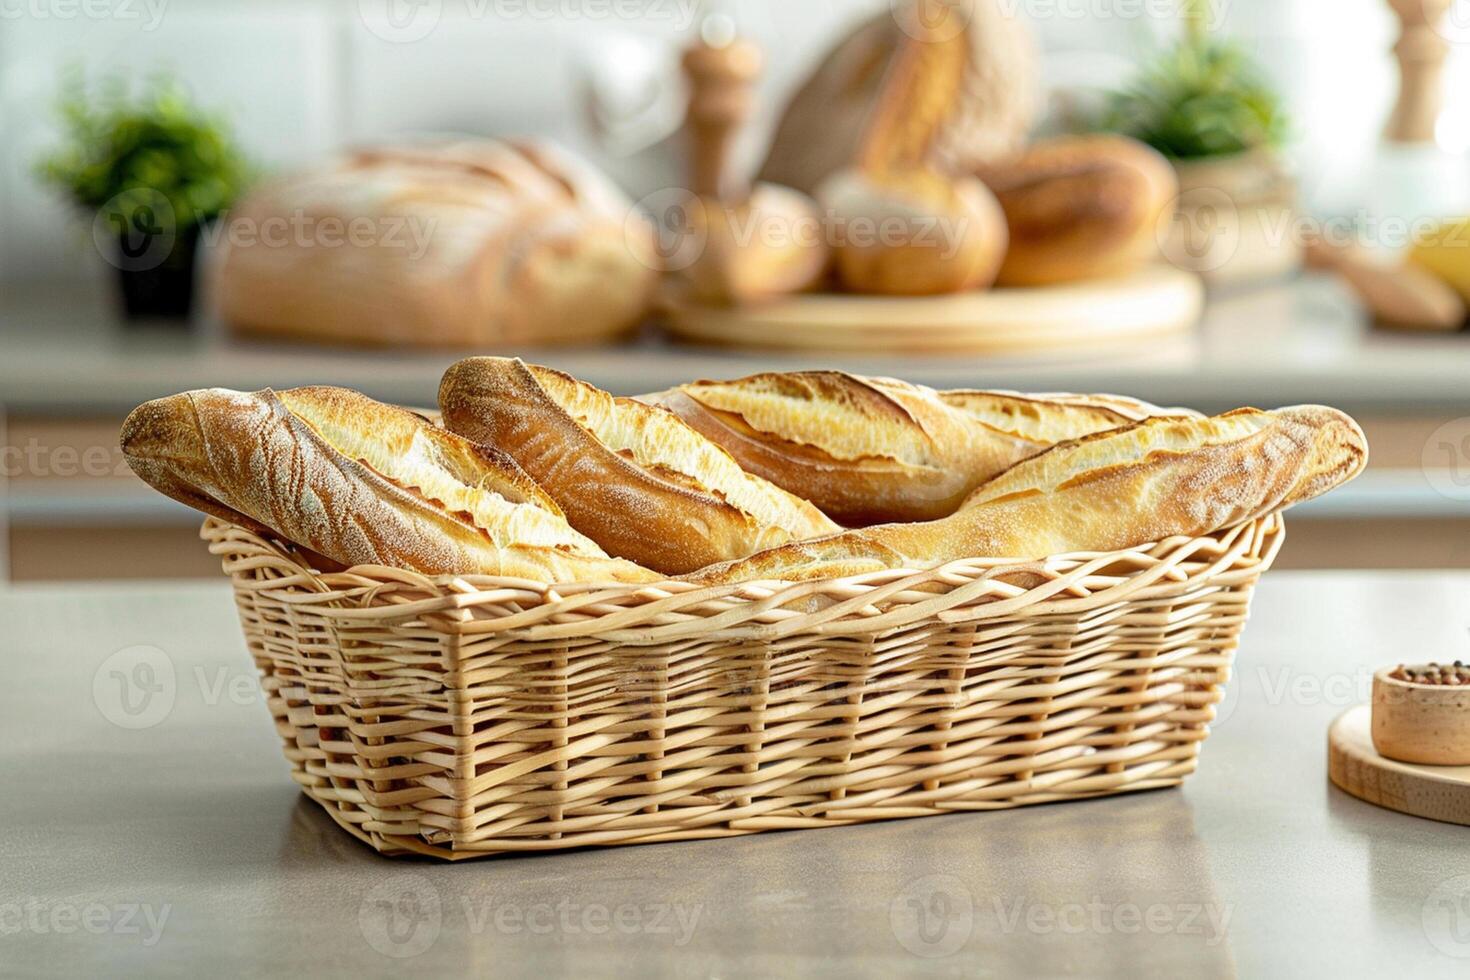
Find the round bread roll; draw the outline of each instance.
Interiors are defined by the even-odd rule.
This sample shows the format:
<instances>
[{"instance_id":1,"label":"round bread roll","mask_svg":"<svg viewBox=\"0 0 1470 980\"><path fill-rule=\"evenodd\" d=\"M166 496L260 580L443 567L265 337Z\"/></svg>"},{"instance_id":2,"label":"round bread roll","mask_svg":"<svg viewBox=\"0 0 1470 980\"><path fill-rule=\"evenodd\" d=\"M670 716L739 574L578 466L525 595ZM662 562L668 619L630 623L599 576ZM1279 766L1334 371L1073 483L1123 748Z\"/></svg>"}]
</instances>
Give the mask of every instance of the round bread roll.
<instances>
[{"instance_id":1,"label":"round bread roll","mask_svg":"<svg viewBox=\"0 0 1470 980\"><path fill-rule=\"evenodd\" d=\"M951 179L928 170L902 170L877 176L852 167L836 174L823 183L818 194L835 252L836 271L843 286L853 292L892 295L933 295L986 287L993 282L1006 250L1007 232L1004 215L993 194L977 179L966 177Z\"/></svg>"},{"instance_id":2,"label":"round bread roll","mask_svg":"<svg viewBox=\"0 0 1470 980\"><path fill-rule=\"evenodd\" d=\"M815 201L800 192L776 184L757 184L744 202L728 207L713 200L701 199L702 206L691 211L692 231L704 236L703 252L688 270L691 297L707 303L745 302L807 290L823 278L830 260L830 250L824 237L822 220Z\"/></svg>"},{"instance_id":3,"label":"round bread roll","mask_svg":"<svg viewBox=\"0 0 1470 980\"><path fill-rule=\"evenodd\" d=\"M1017 157L1004 163L978 168L977 172L997 197L1009 230L1009 247L997 279L1000 285L1044 285L1131 272L1157 254L1156 227L1161 214L1175 199L1179 188L1173 168L1161 154L1134 139L1113 135L1065 136L1036 142Z\"/></svg>"}]
</instances>

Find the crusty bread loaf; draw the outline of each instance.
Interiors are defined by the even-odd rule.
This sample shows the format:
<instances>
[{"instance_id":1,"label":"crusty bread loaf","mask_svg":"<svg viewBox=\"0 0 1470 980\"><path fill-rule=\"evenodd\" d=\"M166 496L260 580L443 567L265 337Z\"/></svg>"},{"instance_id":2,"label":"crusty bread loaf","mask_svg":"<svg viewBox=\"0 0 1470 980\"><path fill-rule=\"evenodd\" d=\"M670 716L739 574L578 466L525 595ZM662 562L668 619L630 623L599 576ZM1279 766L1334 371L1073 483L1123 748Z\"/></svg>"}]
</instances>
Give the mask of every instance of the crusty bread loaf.
<instances>
[{"instance_id":1,"label":"crusty bread loaf","mask_svg":"<svg viewBox=\"0 0 1470 980\"><path fill-rule=\"evenodd\" d=\"M560 503L572 525L612 554L668 574L684 573L790 541L827 533L837 528L815 506L743 470L728 453L664 409L611 395L557 371L505 358L468 358L452 366L442 380L438 398L446 427L473 440L504 449Z\"/></svg>"},{"instance_id":2,"label":"crusty bread loaf","mask_svg":"<svg viewBox=\"0 0 1470 980\"><path fill-rule=\"evenodd\" d=\"M874 526L789 545L699 571L692 578L702 583L827 578L887 569L920 569L971 557L1034 559L1075 552L1103 552L1127 548L1177 535L1203 535L1314 497L1355 476L1367 462L1367 444L1355 421L1339 411L1319 406L1300 406L1267 412L1246 408L1212 418L1155 418L1065 442L1021 462L975 491L957 513L936 521Z\"/></svg>"},{"instance_id":3,"label":"crusty bread loaf","mask_svg":"<svg viewBox=\"0 0 1470 980\"><path fill-rule=\"evenodd\" d=\"M899 110L882 123L884 145L911 163L928 165L943 173L968 173L983 162L1007 156L1019 149L1032 120L1040 91L1035 44L1026 24L996 0L950 0L942 4L916 0L895 0L892 6L857 26L830 51L784 109L759 178L813 194L822 181L859 158L864 141L871 141L880 107L893 106ZM904 46L915 40L922 42L921 57L904 60Z\"/></svg>"},{"instance_id":4,"label":"crusty bread loaf","mask_svg":"<svg viewBox=\"0 0 1470 980\"><path fill-rule=\"evenodd\" d=\"M145 403L128 415L121 432L122 449L131 468L156 489L202 511L260 532L270 532L344 565L379 564L433 574L491 574L546 581L645 581L658 576L629 562L615 560L569 526L557 505L503 452L476 445L413 414L340 388L315 387L251 393L214 389L193 391Z\"/></svg>"},{"instance_id":5,"label":"crusty bread loaf","mask_svg":"<svg viewBox=\"0 0 1470 980\"><path fill-rule=\"evenodd\" d=\"M643 398L671 410L706 437L725 448L747 470L811 502L839 523L852 526L889 521L930 520L952 513L970 491L1014 463L1058 442L1161 414L1167 410L1115 396L1044 395L964 390L941 392L891 379L862 377L832 370L760 374L731 381L700 381Z\"/></svg>"},{"instance_id":6,"label":"crusty bread loaf","mask_svg":"<svg viewBox=\"0 0 1470 980\"><path fill-rule=\"evenodd\" d=\"M1037 141L1016 157L979 167L976 173L995 193L1009 229L1009 247L996 281L1003 286L1045 285L1095 277L1127 274L1158 254L1158 223L1179 192L1174 169L1161 154L1139 141L1113 134L1059 137Z\"/></svg>"},{"instance_id":7,"label":"crusty bread loaf","mask_svg":"<svg viewBox=\"0 0 1470 980\"><path fill-rule=\"evenodd\" d=\"M223 320L241 331L353 344L421 346L472 346L586 341L610 336L634 327L648 312L655 282L650 232L639 222L627 222L632 204L608 181L585 164L548 146L486 140L365 150L331 166L266 183L234 207L222 239L228 244L218 265L214 293Z\"/></svg>"}]
</instances>

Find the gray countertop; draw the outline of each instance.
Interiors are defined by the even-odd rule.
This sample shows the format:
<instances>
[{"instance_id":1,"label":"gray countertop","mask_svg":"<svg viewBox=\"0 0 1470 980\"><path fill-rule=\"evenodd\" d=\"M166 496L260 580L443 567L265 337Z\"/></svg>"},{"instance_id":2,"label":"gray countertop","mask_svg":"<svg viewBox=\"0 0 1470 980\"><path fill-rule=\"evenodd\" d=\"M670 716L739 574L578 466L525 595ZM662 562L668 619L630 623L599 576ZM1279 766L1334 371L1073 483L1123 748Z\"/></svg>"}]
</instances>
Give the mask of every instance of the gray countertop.
<instances>
[{"instance_id":1,"label":"gray countertop","mask_svg":"<svg viewBox=\"0 0 1470 980\"><path fill-rule=\"evenodd\" d=\"M653 390L700 377L730 377L761 370L816 366L892 375L940 387L980 386L1030 390L1113 390L1168 404L1186 404L1213 412L1248 404L1264 407L1312 401L1334 404L1351 411L1465 411L1470 370L1470 334L1427 336L1371 330L1360 310L1337 283L1311 274L1299 280L1213 298L1202 323L1188 334L1116 348L1017 356L796 356L762 352L736 352L672 344L652 333L624 346L513 352L551 364L622 395ZM222 386L248 390L324 382L356 387L378 398L410 404L432 404L442 370L463 351L401 352L332 349L228 338L212 323L201 324L194 332L120 329L101 290L41 285L13 288L0 298L0 401L13 412L59 415L125 411L145 399L193 387Z\"/></svg>"},{"instance_id":2,"label":"gray countertop","mask_svg":"<svg viewBox=\"0 0 1470 980\"><path fill-rule=\"evenodd\" d=\"M711 976L892 975L1373 976L1464 977L1470 969L1470 830L1383 811L1330 788L1325 775L1325 729L1337 712L1366 699L1371 668L1402 658L1464 658L1470 643L1470 573L1277 573L1265 577L1227 698L1196 774L1181 788L1079 803L720 840L498 858L452 866L381 858L343 833L290 783L223 583L110 585L0 590L0 773L0 971L28 975L267 975L280 973ZM154 701L121 689L107 665L112 654L140 644L152 647Z\"/></svg>"}]
</instances>

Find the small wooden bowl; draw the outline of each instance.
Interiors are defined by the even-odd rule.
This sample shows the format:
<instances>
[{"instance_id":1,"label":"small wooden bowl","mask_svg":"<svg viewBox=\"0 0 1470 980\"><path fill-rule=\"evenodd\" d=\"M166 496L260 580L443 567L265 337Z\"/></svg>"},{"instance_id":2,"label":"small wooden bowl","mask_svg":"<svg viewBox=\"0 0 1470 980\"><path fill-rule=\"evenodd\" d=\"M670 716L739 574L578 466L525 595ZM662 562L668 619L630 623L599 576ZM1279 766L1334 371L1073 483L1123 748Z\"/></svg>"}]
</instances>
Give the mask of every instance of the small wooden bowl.
<instances>
[{"instance_id":1,"label":"small wooden bowl","mask_svg":"<svg viewBox=\"0 0 1470 980\"><path fill-rule=\"evenodd\" d=\"M1434 765L1470 765L1470 686L1436 685L1412 682L1391 677L1397 666L1376 671L1373 685L1371 730L1374 746L1382 756L1404 762Z\"/></svg>"}]
</instances>

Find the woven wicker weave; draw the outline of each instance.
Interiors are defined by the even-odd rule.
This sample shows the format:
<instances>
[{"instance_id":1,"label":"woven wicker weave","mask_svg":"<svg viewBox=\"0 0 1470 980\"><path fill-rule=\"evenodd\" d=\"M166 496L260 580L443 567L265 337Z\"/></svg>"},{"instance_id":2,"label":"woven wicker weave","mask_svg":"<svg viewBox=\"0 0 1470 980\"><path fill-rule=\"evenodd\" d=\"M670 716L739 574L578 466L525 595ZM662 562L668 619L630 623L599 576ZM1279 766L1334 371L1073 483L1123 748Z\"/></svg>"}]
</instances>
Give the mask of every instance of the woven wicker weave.
<instances>
[{"instance_id":1,"label":"woven wicker weave","mask_svg":"<svg viewBox=\"0 0 1470 980\"><path fill-rule=\"evenodd\" d=\"M827 581L697 588L681 583L635 586L544 585L484 576L433 579L400 570L367 566L329 575L309 572L278 544L214 519L201 532L232 578L241 620L298 784L346 829L382 852L460 858L493 853L723 836L1066 800L1176 784L1193 769L1246 617L1252 587L1283 541L1282 519L1273 515L1205 537L1176 539L1124 552L1065 556L1028 564L974 559L919 573L888 572Z\"/></svg>"}]
</instances>

